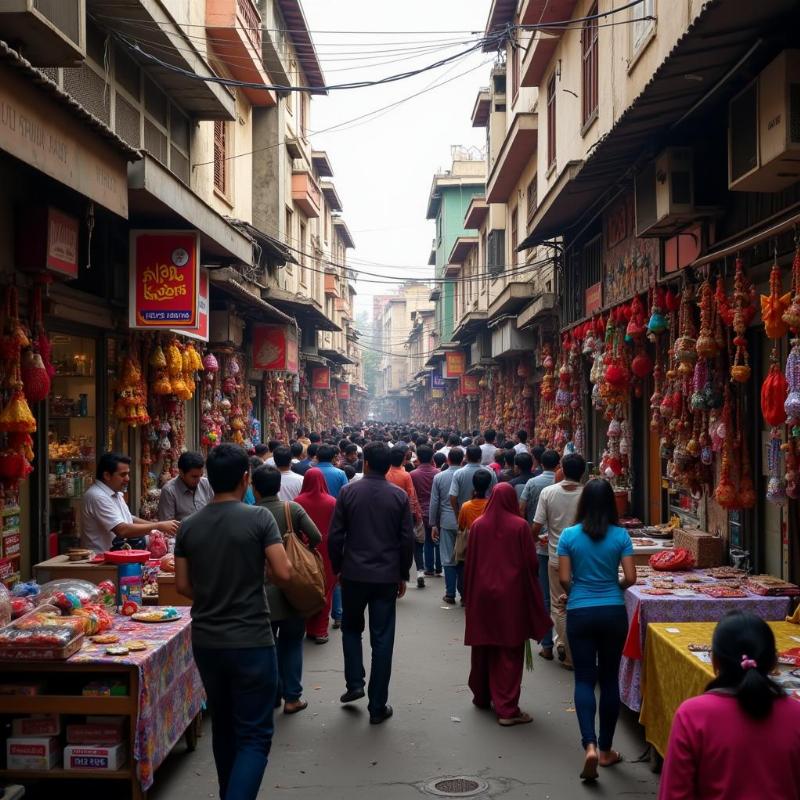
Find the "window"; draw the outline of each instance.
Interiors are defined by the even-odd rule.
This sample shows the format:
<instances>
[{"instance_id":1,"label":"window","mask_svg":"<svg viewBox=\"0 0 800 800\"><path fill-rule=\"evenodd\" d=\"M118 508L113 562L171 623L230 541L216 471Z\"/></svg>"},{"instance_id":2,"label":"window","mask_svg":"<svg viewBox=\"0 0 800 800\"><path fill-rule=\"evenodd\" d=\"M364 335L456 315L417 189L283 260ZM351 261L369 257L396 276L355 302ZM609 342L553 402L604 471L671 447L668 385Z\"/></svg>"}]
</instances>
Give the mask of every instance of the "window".
<instances>
[{"instance_id":1,"label":"window","mask_svg":"<svg viewBox=\"0 0 800 800\"><path fill-rule=\"evenodd\" d=\"M598 19L589 19L584 22L581 39L582 59L582 126L586 127L597 115L599 102L598 93ZM598 11L596 2L587 16L596 16Z\"/></svg>"},{"instance_id":2,"label":"window","mask_svg":"<svg viewBox=\"0 0 800 800\"><path fill-rule=\"evenodd\" d=\"M512 269L516 266L517 259L518 231L518 206L516 206L511 210L510 231L510 253L509 264Z\"/></svg>"},{"instance_id":3,"label":"window","mask_svg":"<svg viewBox=\"0 0 800 800\"><path fill-rule=\"evenodd\" d=\"M555 165L556 159L556 75L554 73L549 80L547 86L547 163L549 168Z\"/></svg>"},{"instance_id":4,"label":"window","mask_svg":"<svg viewBox=\"0 0 800 800\"><path fill-rule=\"evenodd\" d=\"M643 0L632 8L632 15L633 23L631 29L632 57L635 57L643 48L648 41L655 28L655 19L649 19L655 16L655 0Z\"/></svg>"},{"instance_id":5,"label":"window","mask_svg":"<svg viewBox=\"0 0 800 800\"><path fill-rule=\"evenodd\" d=\"M537 202L537 174L534 174L527 187L526 195L527 213L526 219L529 227L531 224L534 216L538 207Z\"/></svg>"},{"instance_id":6,"label":"window","mask_svg":"<svg viewBox=\"0 0 800 800\"><path fill-rule=\"evenodd\" d=\"M307 283L306 252L306 235L307 227L305 223L301 222L299 226L299 248L301 252L299 257L300 261L300 283L306 285Z\"/></svg>"},{"instance_id":7,"label":"window","mask_svg":"<svg viewBox=\"0 0 800 800\"><path fill-rule=\"evenodd\" d=\"M284 241L290 248L294 248L295 244L293 226L293 213L291 209L287 208L285 210L285 224ZM287 262L286 267L288 274L292 274L292 266L291 262Z\"/></svg>"},{"instance_id":8,"label":"window","mask_svg":"<svg viewBox=\"0 0 800 800\"><path fill-rule=\"evenodd\" d=\"M511 42L512 52L512 101L515 102L517 97L520 85L520 54L522 47L521 43L512 38Z\"/></svg>"},{"instance_id":9,"label":"window","mask_svg":"<svg viewBox=\"0 0 800 800\"><path fill-rule=\"evenodd\" d=\"M297 76L297 66L295 61L291 59L289 66L289 78L291 82L294 82ZM290 91L286 95L286 108L289 113L293 113L294 92Z\"/></svg>"},{"instance_id":10,"label":"window","mask_svg":"<svg viewBox=\"0 0 800 800\"><path fill-rule=\"evenodd\" d=\"M227 194L228 185L227 182L228 171L227 154L227 127L225 121L214 121L214 188L223 194Z\"/></svg>"},{"instance_id":11,"label":"window","mask_svg":"<svg viewBox=\"0 0 800 800\"><path fill-rule=\"evenodd\" d=\"M298 132L299 138L305 139L307 132L307 123L308 99L305 93L299 93L298 96L299 126L299 130Z\"/></svg>"}]
</instances>

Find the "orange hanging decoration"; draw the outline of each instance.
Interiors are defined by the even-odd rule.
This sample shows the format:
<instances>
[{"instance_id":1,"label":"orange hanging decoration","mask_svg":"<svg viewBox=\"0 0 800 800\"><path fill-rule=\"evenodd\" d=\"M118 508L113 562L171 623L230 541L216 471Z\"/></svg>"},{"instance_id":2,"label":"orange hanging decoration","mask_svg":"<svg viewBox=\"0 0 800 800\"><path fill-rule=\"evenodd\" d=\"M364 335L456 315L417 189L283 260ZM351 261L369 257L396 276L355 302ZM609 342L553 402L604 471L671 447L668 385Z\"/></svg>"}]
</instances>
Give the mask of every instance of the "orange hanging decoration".
<instances>
[{"instance_id":1,"label":"orange hanging decoration","mask_svg":"<svg viewBox=\"0 0 800 800\"><path fill-rule=\"evenodd\" d=\"M17 377L9 402L0 412L0 432L7 433L34 433L37 429L36 420L31 412L20 383Z\"/></svg>"},{"instance_id":2,"label":"orange hanging decoration","mask_svg":"<svg viewBox=\"0 0 800 800\"><path fill-rule=\"evenodd\" d=\"M733 342L735 349L734 361L730 369L731 379L736 382L743 383L749 380L751 373L745 335L747 327L755 312L752 302L752 288L744 273L743 261L737 257L735 270L733 301L733 314L732 323L735 335Z\"/></svg>"},{"instance_id":3,"label":"orange hanging decoration","mask_svg":"<svg viewBox=\"0 0 800 800\"><path fill-rule=\"evenodd\" d=\"M778 339L786 335L788 331L788 324L782 319L791 302L791 292L781 295L781 273L776 260L772 267L770 275L770 295L761 295L760 300L762 317L767 338Z\"/></svg>"}]
</instances>

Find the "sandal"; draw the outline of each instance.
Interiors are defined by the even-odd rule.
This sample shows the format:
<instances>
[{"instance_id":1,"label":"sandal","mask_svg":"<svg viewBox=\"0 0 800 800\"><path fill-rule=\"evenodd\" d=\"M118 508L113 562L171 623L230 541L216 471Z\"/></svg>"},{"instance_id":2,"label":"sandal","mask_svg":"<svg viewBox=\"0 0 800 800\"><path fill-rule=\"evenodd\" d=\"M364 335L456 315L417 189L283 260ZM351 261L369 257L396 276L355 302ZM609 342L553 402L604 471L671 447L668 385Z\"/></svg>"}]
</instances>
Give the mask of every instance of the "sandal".
<instances>
[{"instance_id":1,"label":"sandal","mask_svg":"<svg viewBox=\"0 0 800 800\"><path fill-rule=\"evenodd\" d=\"M553 648L542 648L538 653L539 657L545 660L550 661L554 660Z\"/></svg>"},{"instance_id":2,"label":"sandal","mask_svg":"<svg viewBox=\"0 0 800 800\"><path fill-rule=\"evenodd\" d=\"M592 754L587 754L585 760L582 772L580 774L580 779L589 782L593 782L597 780L598 776L598 770L599 756L596 749Z\"/></svg>"},{"instance_id":3,"label":"sandal","mask_svg":"<svg viewBox=\"0 0 800 800\"><path fill-rule=\"evenodd\" d=\"M531 715L521 711L518 716L510 718L498 718L498 724L504 727L508 727L523 724L531 723L533 720Z\"/></svg>"},{"instance_id":4,"label":"sandal","mask_svg":"<svg viewBox=\"0 0 800 800\"><path fill-rule=\"evenodd\" d=\"M607 763L600 762L598 766L605 768L611 767L624 761L624 759L621 753L613 749L609 751L613 757L611 761Z\"/></svg>"},{"instance_id":5,"label":"sandal","mask_svg":"<svg viewBox=\"0 0 800 800\"><path fill-rule=\"evenodd\" d=\"M285 703L283 713L286 715L292 715L304 710L308 707L308 702L304 700L300 700L293 703Z\"/></svg>"}]
</instances>

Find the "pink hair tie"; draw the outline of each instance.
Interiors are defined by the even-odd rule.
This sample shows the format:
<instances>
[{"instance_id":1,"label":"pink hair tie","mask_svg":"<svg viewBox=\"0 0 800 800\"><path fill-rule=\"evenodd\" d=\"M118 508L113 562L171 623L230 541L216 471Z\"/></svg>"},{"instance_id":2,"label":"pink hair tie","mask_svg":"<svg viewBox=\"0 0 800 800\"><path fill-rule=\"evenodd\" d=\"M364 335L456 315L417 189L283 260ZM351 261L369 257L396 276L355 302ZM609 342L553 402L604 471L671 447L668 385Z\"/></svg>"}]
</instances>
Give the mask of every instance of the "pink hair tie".
<instances>
[{"instance_id":1,"label":"pink hair tie","mask_svg":"<svg viewBox=\"0 0 800 800\"><path fill-rule=\"evenodd\" d=\"M742 670L746 671L750 669L757 668L757 662L753 659L749 658L747 655L743 655L741 661L741 666Z\"/></svg>"}]
</instances>

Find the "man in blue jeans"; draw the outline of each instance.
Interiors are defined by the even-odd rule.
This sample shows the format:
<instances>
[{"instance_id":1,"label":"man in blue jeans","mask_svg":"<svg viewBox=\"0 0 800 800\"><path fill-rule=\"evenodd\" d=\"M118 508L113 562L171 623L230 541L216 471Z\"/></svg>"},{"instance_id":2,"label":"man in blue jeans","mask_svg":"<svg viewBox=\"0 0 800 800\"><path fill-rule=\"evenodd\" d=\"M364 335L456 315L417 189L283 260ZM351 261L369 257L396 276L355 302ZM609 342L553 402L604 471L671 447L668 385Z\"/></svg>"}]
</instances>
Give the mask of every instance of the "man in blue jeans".
<instances>
[{"instance_id":1,"label":"man in blue jeans","mask_svg":"<svg viewBox=\"0 0 800 800\"><path fill-rule=\"evenodd\" d=\"M238 445L222 444L210 451L206 467L214 497L210 504L182 521L175 547L176 591L193 600L191 609L193 654L205 688L212 719L212 745L222 800L255 800L267 765L273 732L273 708L277 694L277 661L264 584L265 569L275 582L287 582L292 570L275 520L267 509L242 503L250 479L247 453Z\"/></svg>"},{"instance_id":2,"label":"man in blue jeans","mask_svg":"<svg viewBox=\"0 0 800 800\"><path fill-rule=\"evenodd\" d=\"M372 442L364 448L364 478L344 487L339 494L328 534L329 554L334 573L339 576L342 589L342 637L345 667L346 692L340 697L343 704L364 698L365 672L363 663L362 636L365 625L365 610L369 610L370 639L372 659L368 691L370 724L380 724L392 716L392 707L387 703L395 634L396 600L404 595L413 558L415 538L409 499L407 493L385 480L390 464L390 451L384 443Z\"/></svg>"}]
</instances>

